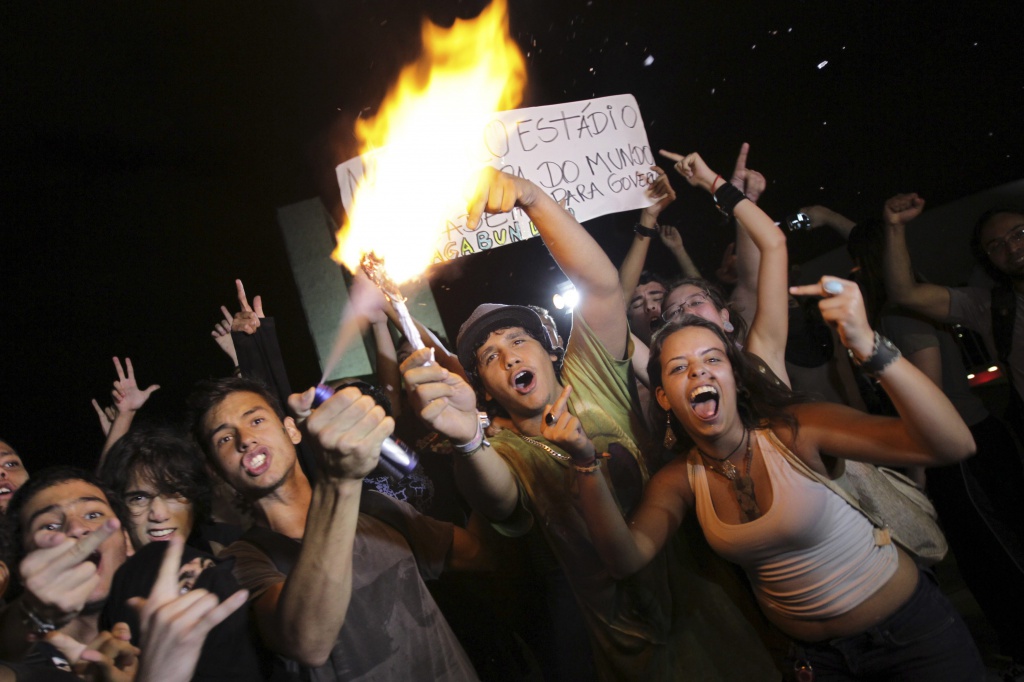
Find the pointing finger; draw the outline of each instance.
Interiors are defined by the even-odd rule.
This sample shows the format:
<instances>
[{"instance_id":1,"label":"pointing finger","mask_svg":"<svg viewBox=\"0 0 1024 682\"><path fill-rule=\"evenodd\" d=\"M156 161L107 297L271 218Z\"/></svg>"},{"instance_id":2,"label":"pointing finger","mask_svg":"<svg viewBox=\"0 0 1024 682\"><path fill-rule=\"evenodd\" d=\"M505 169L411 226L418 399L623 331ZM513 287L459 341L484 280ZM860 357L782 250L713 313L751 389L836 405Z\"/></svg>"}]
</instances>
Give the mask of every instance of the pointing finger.
<instances>
[{"instance_id":1,"label":"pointing finger","mask_svg":"<svg viewBox=\"0 0 1024 682\"><path fill-rule=\"evenodd\" d=\"M682 161L685 157L682 155L663 149L659 150L659 154L664 157L676 162Z\"/></svg>"},{"instance_id":2,"label":"pointing finger","mask_svg":"<svg viewBox=\"0 0 1024 682\"><path fill-rule=\"evenodd\" d=\"M235 279L237 295L242 311L251 312L252 310L248 302L243 284L240 279Z\"/></svg>"},{"instance_id":3,"label":"pointing finger","mask_svg":"<svg viewBox=\"0 0 1024 682\"><path fill-rule=\"evenodd\" d=\"M738 171L745 170L749 151L749 144L745 142L741 145L741 149L737 158L734 170L734 172Z\"/></svg>"}]
</instances>

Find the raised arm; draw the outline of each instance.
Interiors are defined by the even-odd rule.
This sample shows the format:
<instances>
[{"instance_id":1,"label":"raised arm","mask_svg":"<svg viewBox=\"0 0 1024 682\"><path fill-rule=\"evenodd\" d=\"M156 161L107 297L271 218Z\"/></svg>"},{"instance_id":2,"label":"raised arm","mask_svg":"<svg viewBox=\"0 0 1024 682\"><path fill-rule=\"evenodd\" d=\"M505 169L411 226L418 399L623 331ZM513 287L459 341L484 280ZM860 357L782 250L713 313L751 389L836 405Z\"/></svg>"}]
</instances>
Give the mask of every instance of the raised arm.
<instances>
[{"instance_id":1,"label":"raised arm","mask_svg":"<svg viewBox=\"0 0 1024 682\"><path fill-rule=\"evenodd\" d=\"M842 237L844 241L848 239L849 235L856 223L848 218L826 207L818 205L805 207L800 209L801 212L807 215L811 222L811 228L816 229L822 227L828 227L832 229Z\"/></svg>"},{"instance_id":2,"label":"raised arm","mask_svg":"<svg viewBox=\"0 0 1024 682\"><path fill-rule=\"evenodd\" d=\"M653 165L651 169L657 176L656 182L648 189L647 193L655 203L641 210L638 226L634 228L634 238L619 269L619 277L624 299L628 302L637 286L645 264L652 237L658 229L657 219L663 209L675 200L676 196L665 171Z\"/></svg>"},{"instance_id":3,"label":"raised arm","mask_svg":"<svg viewBox=\"0 0 1024 682\"><path fill-rule=\"evenodd\" d=\"M540 188L528 180L487 168L480 184L480 190L469 211L467 225L474 228L484 213L509 212L515 207L521 208L533 222L552 256L563 272L580 293L579 312L610 354L616 358L625 358L628 339L628 327L624 301L617 270L600 246L580 223Z\"/></svg>"},{"instance_id":4,"label":"raised arm","mask_svg":"<svg viewBox=\"0 0 1024 682\"><path fill-rule=\"evenodd\" d=\"M878 464L932 466L953 463L973 454L975 447L971 433L939 386L875 333L868 324L859 288L855 283L826 275L820 282L790 289L794 295L824 295L819 305L823 318L835 327L844 346L850 351L854 361L872 372L895 406L900 418L871 416L844 406L826 403L806 403L793 408L801 425L796 440L797 453L808 458L810 464L821 453Z\"/></svg>"},{"instance_id":5,"label":"raised arm","mask_svg":"<svg viewBox=\"0 0 1024 682\"><path fill-rule=\"evenodd\" d=\"M156 384L151 385L145 389L140 389L135 379L134 370L131 359L126 357L123 369L118 357L114 357L113 361L118 378L113 385L112 395L117 414L110 426L97 466L97 472L101 469L110 448L124 435L128 432L137 412L145 405L152 393L161 387Z\"/></svg>"},{"instance_id":6,"label":"raised arm","mask_svg":"<svg viewBox=\"0 0 1024 682\"><path fill-rule=\"evenodd\" d=\"M788 259L785 236L769 217L750 199L741 199L732 210L738 224L736 245L738 278L734 299L749 307L752 300L757 307L744 344L746 349L762 358L776 375L789 386L789 381L785 366L785 349L788 333ZM663 150L660 154L676 161L676 170L682 174L691 185L704 189L713 195L726 181L708 167L697 153L685 157ZM746 152L749 147L745 143L737 161L737 170L742 167L744 180L763 189L763 177L746 168ZM752 244L754 249L744 248L744 241L749 238L748 248ZM753 256L755 250L759 257Z\"/></svg>"},{"instance_id":7,"label":"raised arm","mask_svg":"<svg viewBox=\"0 0 1024 682\"><path fill-rule=\"evenodd\" d=\"M347 388L337 393L311 412L313 389L290 398L289 407L300 416L308 416L305 421L308 432L318 447L321 471L313 490L299 556L285 581L271 587L253 602L253 610L263 641L272 649L307 666L317 667L326 661L345 619L352 592L353 550L363 478L376 467L382 442L393 431L394 423L369 396L364 396L355 388Z\"/></svg>"},{"instance_id":8,"label":"raised arm","mask_svg":"<svg viewBox=\"0 0 1024 682\"><path fill-rule=\"evenodd\" d=\"M915 193L897 195L886 201L883 212L886 236L885 271L887 294L890 302L916 312L936 321L944 323L950 312L950 294L946 288L938 285L915 282L905 232L905 225L920 215L926 202Z\"/></svg>"},{"instance_id":9,"label":"raised arm","mask_svg":"<svg viewBox=\"0 0 1024 682\"><path fill-rule=\"evenodd\" d=\"M518 501L518 490L514 476L505 462L483 437L477 410L475 392L462 376L449 371L435 363L425 364L430 358L429 349L422 349L415 352L403 362L401 368L410 399L419 416L433 428L451 439L453 443L462 453L455 456L455 476L458 487L471 506L491 521L503 521L512 514Z\"/></svg>"}]
</instances>

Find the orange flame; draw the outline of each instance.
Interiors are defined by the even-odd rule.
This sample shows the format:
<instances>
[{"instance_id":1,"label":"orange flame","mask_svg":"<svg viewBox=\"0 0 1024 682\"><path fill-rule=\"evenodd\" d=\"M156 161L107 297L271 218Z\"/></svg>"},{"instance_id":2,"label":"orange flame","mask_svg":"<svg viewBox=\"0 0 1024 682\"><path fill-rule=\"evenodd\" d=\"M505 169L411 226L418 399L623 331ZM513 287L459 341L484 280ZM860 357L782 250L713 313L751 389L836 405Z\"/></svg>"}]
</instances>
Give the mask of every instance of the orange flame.
<instances>
[{"instance_id":1,"label":"orange flame","mask_svg":"<svg viewBox=\"0 0 1024 682\"><path fill-rule=\"evenodd\" d=\"M449 30L425 21L422 29L423 51L417 62L405 66L375 117L357 122L355 131L362 154L373 153L370 168L355 190L351 207L338 236L338 247L332 257L354 272L362 255L372 251L384 259L389 276L398 283L412 279L428 267L447 217L464 214L487 156L483 148L484 128L495 112L518 107L526 78L524 58L509 35L506 0L494 0L475 20L457 20Z\"/></svg>"}]
</instances>

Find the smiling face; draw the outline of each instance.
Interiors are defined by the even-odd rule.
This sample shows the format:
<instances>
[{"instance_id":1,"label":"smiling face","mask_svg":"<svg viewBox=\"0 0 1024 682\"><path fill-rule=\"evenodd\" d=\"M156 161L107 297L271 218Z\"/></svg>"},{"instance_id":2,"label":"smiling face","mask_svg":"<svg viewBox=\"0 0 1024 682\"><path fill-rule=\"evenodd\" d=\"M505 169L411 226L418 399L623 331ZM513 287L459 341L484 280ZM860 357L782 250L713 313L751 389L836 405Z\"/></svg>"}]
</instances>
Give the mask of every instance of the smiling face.
<instances>
[{"instance_id":1,"label":"smiling face","mask_svg":"<svg viewBox=\"0 0 1024 682\"><path fill-rule=\"evenodd\" d=\"M29 475L17 453L6 443L0 440L0 513L4 513L15 490L28 481Z\"/></svg>"},{"instance_id":2,"label":"smiling face","mask_svg":"<svg viewBox=\"0 0 1024 682\"><path fill-rule=\"evenodd\" d=\"M652 281L645 284L638 285L634 290L627 309L630 329L643 341L649 345L652 332L661 324L662 304L667 292L665 287L660 282Z\"/></svg>"},{"instance_id":3,"label":"smiling face","mask_svg":"<svg viewBox=\"0 0 1024 682\"><path fill-rule=\"evenodd\" d=\"M554 402L561 390L553 364L557 360L557 356L550 354L541 343L532 337L520 326L494 330L476 351L477 371L488 399L494 399L514 420L531 418L543 413L545 406Z\"/></svg>"},{"instance_id":4,"label":"smiling face","mask_svg":"<svg viewBox=\"0 0 1024 682\"><path fill-rule=\"evenodd\" d=\"M213 453L223 476L234 489L249 499L256 499L272 493L294 479L297 462L295 446L302 438L290 416L282 421L262 396L246 391L237 391L228 395L206 413L203 419L207 450Z\"/></svg>"},{"instance_id":5,"label":"smiling face","mask_svg":"<svg viewBox=\"0 0 1024 682\"><path fill-rule=\"evenodd\" d=\"M691 284L684 284L675 288L666 296L662 306L663 318L667 321L677 320L683 314L689 314L697 316L712 322L721 328L725 329L725 324L729 319L729 312L725 309L718 310L707 291L698 286Z\"/></svg>"},{"instance_id":6,"label":"smiling face","mask_svg":"<svg viewBox=\"0 0 1024 682\"><path fill-rule=\"evenodd\" d=\"M116 517L104 493L97 487L83 480L73 479L41 489L25 502L20 513L22 531L26 553L37 549L36 534L42 531L59 532L77 540L81 540L101 527L106 522ZM105 540L87 560L97 563L100 581L87 600L88 604L102 602L108 594L113 575L126 559L127 549L124 534L118 530Z\"/></svg>"},{"instance_id":7,"label":"smiling face","mask_svg":"<svg viewBox=\"0 0 1024 682\"><path fill-rule=\"evenodd\" d=\"M683 328L671 334L664 342L661 349L661 386L656 387L656 397L660 406L667 411L671 410L690 436L697 441L713 441L724 436L729 438L732 431L744 428L737 412L735 376L722 339L709 329L693 326Z\"/></svg>"},{"instance_id":8,"label":"smiling face","mask_svg":"<svg viewBox=\"0 0 1024 682\"><path fill-rule=\"evenodd\" d=\"M979 244L993 265L1001 272L1014 279L1024 278L1024 215L1013 213L999 213L991 217L979 233Z\"/></svg>"},{"instance_id":9,"label":"smiling face","mask_svg":"<svg viewBox=\"0 0 1024 682\"><path fill-rule=\"evenodd\" d=\"M188 539L195 521L192 503L182 495L160 493L159 487L145 476L136 471L131 477L124 495L124 500L129 512L128 529L133 545L137 549L151 542L158 541L168 541L175 535Z\"/></svg>"}]
</instances>

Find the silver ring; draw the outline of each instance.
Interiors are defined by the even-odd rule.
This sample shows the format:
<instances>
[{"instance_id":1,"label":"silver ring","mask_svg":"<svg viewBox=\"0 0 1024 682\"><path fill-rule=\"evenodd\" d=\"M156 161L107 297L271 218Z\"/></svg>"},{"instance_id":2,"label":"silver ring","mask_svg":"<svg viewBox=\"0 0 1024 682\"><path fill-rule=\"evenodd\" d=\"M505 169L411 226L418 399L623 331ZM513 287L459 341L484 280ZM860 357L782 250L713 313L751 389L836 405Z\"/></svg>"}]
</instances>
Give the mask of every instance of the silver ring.
<instances>
[{"instance_id":1,"label":"silver ring","mask_svg":"<svg viewBox=\"0 0 1024 682\"><path fill-rule=\"evenodd\" d=\"M822 287L827 295L837 295L842 294L844 290L844 286L840 281L831 280L823 283Z\"/></svg>"}]
</instances>

